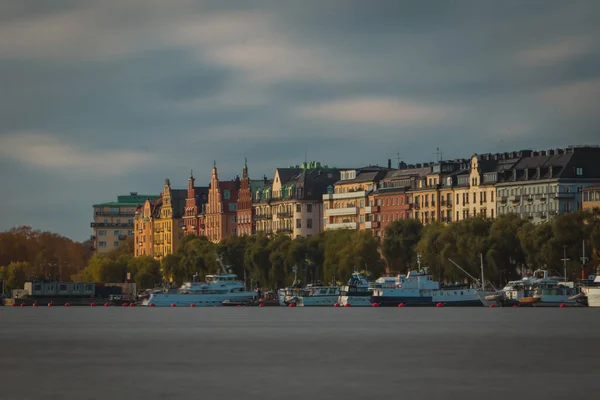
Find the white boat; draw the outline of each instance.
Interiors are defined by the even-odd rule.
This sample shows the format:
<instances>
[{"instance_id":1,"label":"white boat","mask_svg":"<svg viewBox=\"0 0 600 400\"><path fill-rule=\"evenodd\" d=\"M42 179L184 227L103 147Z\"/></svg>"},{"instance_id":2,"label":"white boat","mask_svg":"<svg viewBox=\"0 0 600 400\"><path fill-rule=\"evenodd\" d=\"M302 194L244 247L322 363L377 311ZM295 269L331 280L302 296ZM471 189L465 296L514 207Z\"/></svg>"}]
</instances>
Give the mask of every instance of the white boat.
<instances>
[{"instance_id":1,"label":"white boat","mask_svg":"<svg viewBox=\"0 0 600 400\"><path fill-rule=\"evenodd\" d=\"M258 295L253 291L247 291L243 281L238 280L237 276L229 270L218 260L224 273L218 274L206 275L205 282L187 282L174 292L160 293L153 293L146 299L141 304L147 306L165 307L174 305L188 307L192 305L197 306L222 306L223 302L227 300L232 301L249 301L255 299Z\"/></svg>"},{"instance_id":2,"label":"white boat","mask_svg":"<svg viewBox=\"0 0 600 400\"><path fill-rule=\"evenodd\" d=\"M381 277L374 282L371 303L377 303L381 306L397 306L402 303L407 306L436 306L439 302L443 306L486 306L492 303L484 298L496 292L487 292L480 287L472 288L465 284L445 285L433 280L428 268L421 268L421 256L417 254L418 271L409 271L407 275L399 275L395 277ZM450 261L465 273L467 272L451 260ZM480 281L467 274L481 285Z\"/></svg>"},{"instance_id":3,"label":"white boat","mask_svg":"<svg viewBox=\"0 0 600 400\"><path fill-rule=\"evenodd\" d=\"M600 275L597 275L593 281L593 285L589 286L584 286L581 291L586 295L587 301L589 307L600 307Z\"/></svg>"},{"instance_id":4,"label":"white boat","mask_svg":"<svg viewBox=\"0 0 600 400\"><path fill-rule=\"evenodd\" d=\"M504 305L517 304L524 306L545 307L557 307L563 304L570 306L574 306L581 305L581 299L578 298L578 290L574 287L573 282L562 282L560 277L550 277L547 270L535 270L532 277L526 277L517 281L510 281L501 291L503 298L501 301Z\"/></svg>"},{"instance_id":5,"label":"white boat","mask_svg":"<svg viewBox=\"0 0 600 400\"><path fill-rule=\"evenodd\" d=\"M367 306L368 307L372 306L370 298L372 294L372 290L367 279L361 274L355 271L352 276L347 285L342 287L340 291L338 302L341 306L346 306L346 304L350 304L350 306L355 307Z\"/></svg>"},{"instance_id":6,"label":"white boat","mask_svg":"<svg viewBox=\"0 0 600 400\"><path fill-rule=\"evenodd\" d=\"M298 306L333 306L338 300L340 289L338 286L326 286L309 284L304 288L295 288L293 287L279 290L279 301L281 306L287 306L292 303Z\"/></svg>"}]
</instances>

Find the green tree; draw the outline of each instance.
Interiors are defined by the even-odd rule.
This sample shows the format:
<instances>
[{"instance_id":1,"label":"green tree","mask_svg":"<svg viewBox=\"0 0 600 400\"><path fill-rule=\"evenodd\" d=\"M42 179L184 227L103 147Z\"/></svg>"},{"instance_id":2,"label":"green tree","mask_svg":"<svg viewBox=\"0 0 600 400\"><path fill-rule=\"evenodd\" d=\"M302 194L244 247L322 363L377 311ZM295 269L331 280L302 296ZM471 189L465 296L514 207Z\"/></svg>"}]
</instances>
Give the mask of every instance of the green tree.
<instances>
[{"instance_id":1,"label":"green tree","mask_svg":"<svg viewBox=\"0 0 600 400\"><path fill-rule=\"evenodd\" d=\"M154 288L161 280L160 262L149 256L140 256L129 260L127 267L138 287L139 288Z\"/></svg>"},{"instance_id":2,"label":"green tree","mask_svg":"<svg viewBox=\"0 0 600 400\"><path fill-rule=\"evenodd\" d=\"M417 220L413 219L397 220L385 228L385 234L382 246L382 252L390 271L404 271L415 258L415 245L419 242L423 225Z\"/></svg>"},{"instance_id":3,"label":"green tree","mask_svg":"<svg viewBox=\"0 0 600 400\"><path fill-rule=\"evenodd\" d=\"M24 287L24 283L30 279L29 277L31 273L31 265L27 262L11 262L7 267L0 269L2 276L0 276L0 280L5 281L5 288L8 292L8 290L17 289L21 289Z\"/></svg>"}]
</instances>

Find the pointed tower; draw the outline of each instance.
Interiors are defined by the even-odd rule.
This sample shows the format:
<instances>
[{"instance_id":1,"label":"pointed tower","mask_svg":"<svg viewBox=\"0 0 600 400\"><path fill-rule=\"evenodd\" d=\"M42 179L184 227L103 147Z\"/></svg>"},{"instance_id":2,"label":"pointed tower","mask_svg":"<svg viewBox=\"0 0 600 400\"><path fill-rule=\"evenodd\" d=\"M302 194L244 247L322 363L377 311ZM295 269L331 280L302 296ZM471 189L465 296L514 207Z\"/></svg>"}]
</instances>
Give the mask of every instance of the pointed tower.
<instances>
[{"instance_id":1,"label":"pointed tower","mask_svg":"<svg viewBox=\"0 0 600 400\"><path fill-rule=\"evenodd\" d=\"M209 192L208 197L208 201L206 209L206 235L208 239L214 242L217 242L221 240L221 211L222 206L221 205L220 186L216 164L216 161L213 161L213 165Z\"/></svg>"},{"instance_id":2,"label":"pointed tower","mask_svg":"<svg viewBox=\"0 0 600 400\"><path fill-rule=\"evenodd\" d=\"M185 234L193 234L197 235L199 226L198 221L198 209L196 197L195 186L194 187L195 180L193 175L193 171L190 171L190 176L188 180L188 185L187 192L185 209L183 219L184 220Z\"/></svg>"},{"instance_id":3,"label":"pointed tower","mask_svg":"<svg viewBox=\"0 0 600 400\"><path fill-rule=\"evenodd\" d=\"M252 235L253 231L252 199L250 180L248 173L247 160L245 158L244 167L242 173L242 178L240 182L240 186L237 205L237 229L238 235Z\"/></svg>"}]
</instances>

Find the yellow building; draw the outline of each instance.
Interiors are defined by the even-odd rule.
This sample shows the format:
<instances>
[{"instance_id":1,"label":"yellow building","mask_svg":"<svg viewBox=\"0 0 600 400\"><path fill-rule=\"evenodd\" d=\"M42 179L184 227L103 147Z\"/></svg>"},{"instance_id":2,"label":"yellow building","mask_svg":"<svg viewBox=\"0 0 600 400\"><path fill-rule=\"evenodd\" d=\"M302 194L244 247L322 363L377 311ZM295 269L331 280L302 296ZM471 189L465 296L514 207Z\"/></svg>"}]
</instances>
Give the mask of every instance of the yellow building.
<instances>
[{"instance_id":1,"label":"yellow building","mask_svg":"<svg viewBox=\"0 0 600 400\"><path fill-rule=\"evenodd\" d=\"M582 190L583 199L582 204L582 210L591 210L595 208L600 208L600 185L594 185L592 186L584 187Z\"/></svg>"},{"instance_id":2,"label":"yellow building","mask_svg":"<svg viewBox=\"0 0 600 400\"><path fill-rule=\"evenodd\" d=\"M185 206L185 202L187 195L187 190L183 189L171 189L170 180L166 178L162 198L162 203L157 213L158 217L153 220L153 256L159 260L168 255L174 253L180 240L183 236L184 232L183 218Z\"/></svg>"},{"instance_id":3,"label":"yellow building","mask_svg":"<svg viewBox=\"0 0 600 400\"><path fill-rule=\"evenodd\" d=\"M97 204L94 205L94 220L91 224L93 231L91 238L94 242L94 248L97 253L102 254L108 253L120 247L120 244L128 237L134 236L134 218L136 209L148 199L156 199L157 195L139 195L135 191L127 195L122 195L117 197L117 201Z\"/></svg>"},{"instance_id":4,"label":"yellow building","mask_svg":"<svg viewBox=\"0 0 600 400\"><path fill-rule=\"evenodd\" d=\"M134 220L134 256L154 256L153 231L154 233L154 219L160 217L160 211L162 204L162 197L159 197L154 200L147 199L143 206L139 206L136 210Z\"/></svg>"},{"instance_id":5,"label":"yellow building","mask_svg":"<svg viewBox=\"0 0 600 400\"><path fill-rule=\"evenodd\" d=\"M373 214L375 211L372 206L368 206L369 195L375 188L377 183L381 181L390 169L373 166L363 168L340 171L340 180L328 189L328 193L323 195L325 230L343 229L362 230L366 229L367 215Z\"/></svg>"}]
</instances>

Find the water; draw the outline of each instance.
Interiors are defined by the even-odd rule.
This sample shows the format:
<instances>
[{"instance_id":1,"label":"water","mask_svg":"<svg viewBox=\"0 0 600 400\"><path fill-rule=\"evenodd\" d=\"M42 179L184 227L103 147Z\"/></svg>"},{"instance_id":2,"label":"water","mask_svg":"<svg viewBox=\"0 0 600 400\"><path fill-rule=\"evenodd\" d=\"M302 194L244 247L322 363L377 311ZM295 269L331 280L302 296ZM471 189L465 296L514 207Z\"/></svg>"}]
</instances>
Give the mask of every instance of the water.
<instances>
[{"instance_id":1,"label":"water","mask_svg":"<svg viewBox=\"0 0 600 400\"><path fill-rule=\"evenodd\" d=\"M596 380L600 365L597 343L600 332L600 309L425 308L132 308L0 308L0 398L9 400L70 399L84 400L151 399L365 399L370 398L421 399L565 399L599 392Z\"/></svg>"}]
</instances>

